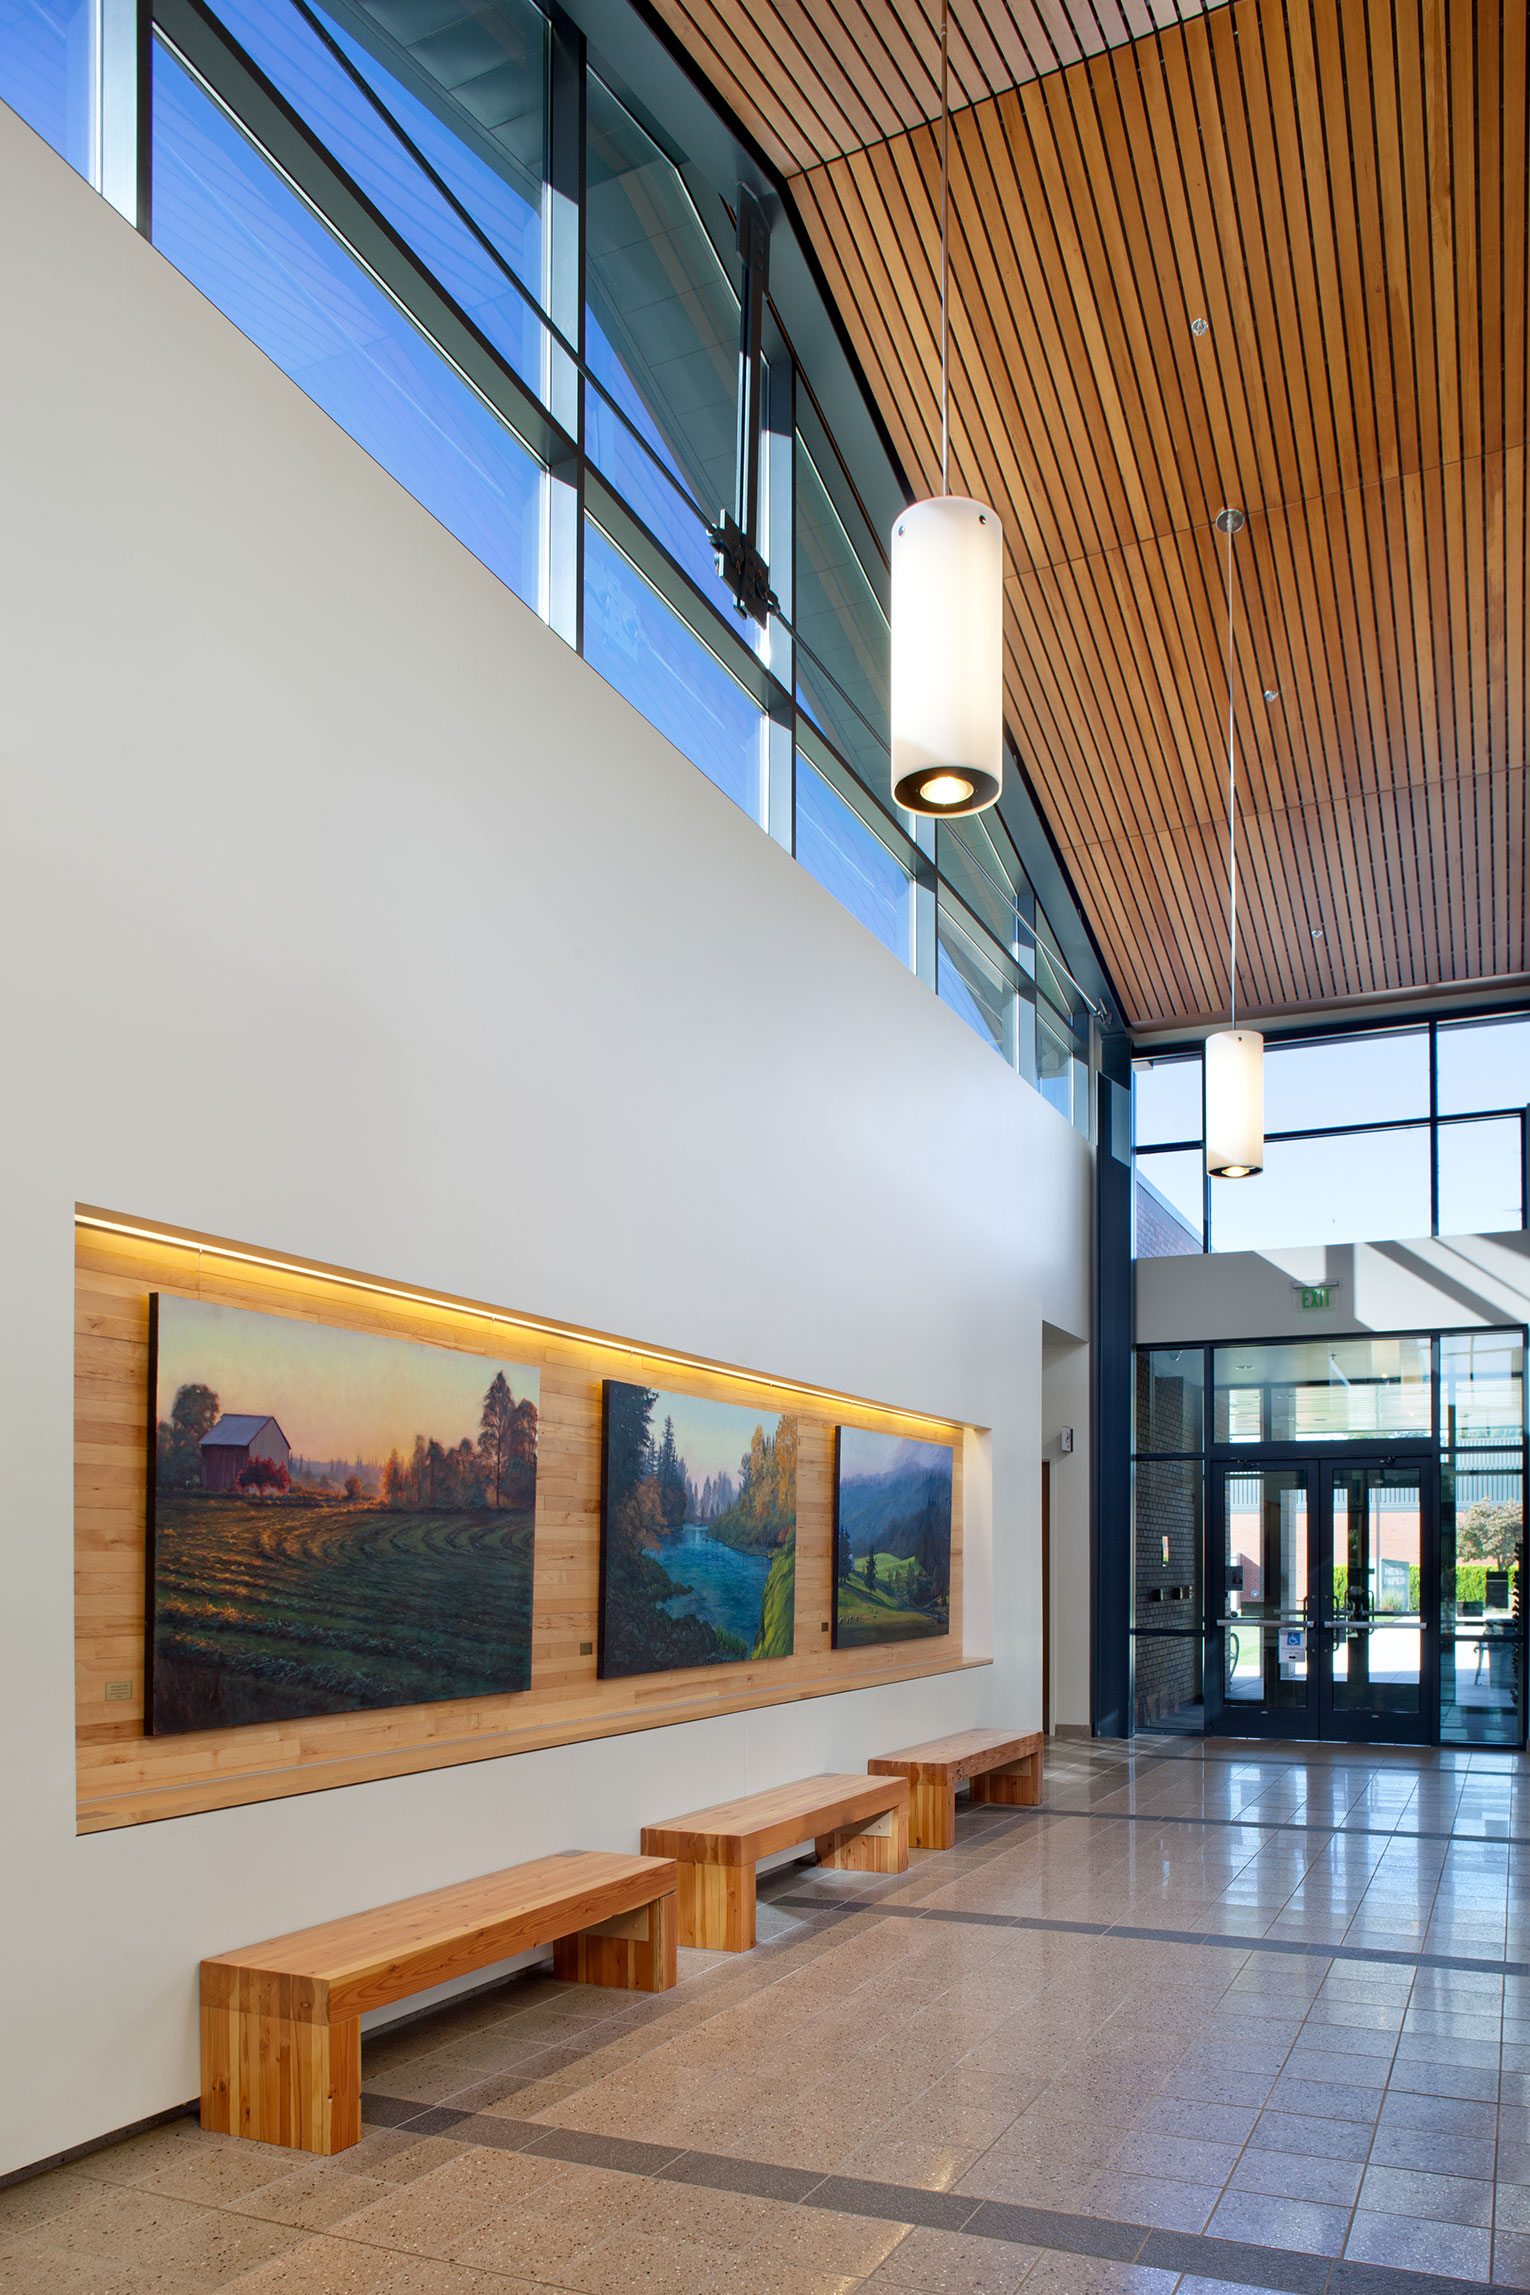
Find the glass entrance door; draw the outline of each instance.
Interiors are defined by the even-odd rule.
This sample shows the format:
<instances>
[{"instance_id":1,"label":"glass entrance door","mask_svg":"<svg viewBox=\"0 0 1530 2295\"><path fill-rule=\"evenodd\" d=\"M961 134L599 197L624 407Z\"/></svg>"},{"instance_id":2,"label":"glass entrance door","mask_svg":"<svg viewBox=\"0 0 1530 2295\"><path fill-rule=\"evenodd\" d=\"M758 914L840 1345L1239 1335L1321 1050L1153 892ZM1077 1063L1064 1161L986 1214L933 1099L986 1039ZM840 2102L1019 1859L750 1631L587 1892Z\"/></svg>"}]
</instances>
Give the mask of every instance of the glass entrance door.
<instances>
[{"instance_id":1,"label":"glass entrance door","mask_svg":"<svg viewBox=\"0 0 1530 2295\"><path fill-rule=\"evenodd\" d=\"M1432 1472L1426 1458L1356 1460L1352 1456L1263 1464L1241 1460L1213 1466L1207 1517L1209 1606L1206 1673L1207 1730L1231 1734L1422 1743L1432 1737L1436 1635L1429 1624L1436 1556Z\"/></svg>"},{"instance_id":2,"label":"glass entrance door","mask_svg":"<svg viewBox=\"0 0 1530 2295\"><path fill-rule=\"evenodd\" d=\"M1260 1467L1242 1463L1213 1468L1207 1535L1213 1547L1205 1579L1216 1614L1209 1636L1205 1681L1208 1731L1307 1738L1318 1735L1316 1676L1309 1663L1317 1467L1306 1464ZM1216 1712L1218 1682L1222 1712Z\"/></svg>"},{"instance_id":3,"label":"glass entrance door","mask_svg":"<svg viewBox=\"0 0 1530 2295\"><path fill-rule=\"evenodd\" d=\"M1319 1720L1321 1736L1368 1741L1422 1742L1432 1737L1429 1675L1436 1637L1424 1629L1428 1476L1424 1462L1346 1463L1321 1467L1324 1552L1320 1560L1317 1611Z\"/></svg>"}]
</instances>

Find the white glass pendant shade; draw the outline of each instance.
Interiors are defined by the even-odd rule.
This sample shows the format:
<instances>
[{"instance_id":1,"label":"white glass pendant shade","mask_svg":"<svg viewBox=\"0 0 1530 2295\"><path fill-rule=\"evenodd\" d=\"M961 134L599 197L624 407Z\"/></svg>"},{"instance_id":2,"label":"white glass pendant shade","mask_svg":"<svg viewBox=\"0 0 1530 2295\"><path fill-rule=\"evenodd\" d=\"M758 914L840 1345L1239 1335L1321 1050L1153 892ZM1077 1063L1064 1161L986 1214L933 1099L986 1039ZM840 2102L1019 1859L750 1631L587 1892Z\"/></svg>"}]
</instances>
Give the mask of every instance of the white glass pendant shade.
<instances>
[{"instance_id":1,"label":"white glass pendant shade","mask_svg":"<svg viewBox=\"0 0 1530 2295\"><path fill-rule=\"evenodd\" d=\"M1240 1178L1254 1175L1264 1168L1264 1139L1262 1058L1264 1045L1262 1032L1229 1028L1209 1035L1205 1043L1206 1161L1208 1173L1213 1177Z\"/></svg>"},{"instance_id":2,"label":"white glass pendant shade","mask_svg":"<svg viewBox=\"0 0 1530 2295\"><path fill-rule=\"evenodd\" d=\"M938 496L913 505L896 520L891 543L891 733L893 796L898 805L925 815L973 814L993 804L1001 793L1003 736L1003 541L1000 520L989 506L966 497Z\"/></svg>"}]
</instances>

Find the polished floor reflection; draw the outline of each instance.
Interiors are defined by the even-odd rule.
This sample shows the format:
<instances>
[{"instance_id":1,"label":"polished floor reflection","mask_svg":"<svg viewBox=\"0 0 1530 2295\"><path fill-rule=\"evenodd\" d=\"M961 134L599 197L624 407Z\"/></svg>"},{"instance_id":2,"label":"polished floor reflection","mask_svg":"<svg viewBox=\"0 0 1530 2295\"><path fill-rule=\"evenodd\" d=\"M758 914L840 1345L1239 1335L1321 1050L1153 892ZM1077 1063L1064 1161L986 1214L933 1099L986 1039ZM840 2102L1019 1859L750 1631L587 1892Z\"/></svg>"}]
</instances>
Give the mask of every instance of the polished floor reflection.
<instances>
[{"instance_id":1,"label":"polished floor reflection","mask_svg":"<svg viewBox=\"0 0 1530 2295\"><path fill-rule=\"evenodd\" d=\"M675 1994L633 1999L524 1975L368 2044L364 2141L332 2163L204 2135L185 2119L0 2193L0 2292L53 2295L240 2290L242 2295L515 2295L533 2290L842 2295L863 2285L918 2295L1202 2295L1220 2285L1309 2295L1444 2295L1451 2283L1530 2288L1530 1815L1517 1756L1137 1738L1132 1746L1055 1744L1041 1810L964 1809L954 1852L915 1856L907 1875L886 1881L786 1864L761 1885L761 1946L744 1958L685 1953Z\"/></svg>"}]
</instances>

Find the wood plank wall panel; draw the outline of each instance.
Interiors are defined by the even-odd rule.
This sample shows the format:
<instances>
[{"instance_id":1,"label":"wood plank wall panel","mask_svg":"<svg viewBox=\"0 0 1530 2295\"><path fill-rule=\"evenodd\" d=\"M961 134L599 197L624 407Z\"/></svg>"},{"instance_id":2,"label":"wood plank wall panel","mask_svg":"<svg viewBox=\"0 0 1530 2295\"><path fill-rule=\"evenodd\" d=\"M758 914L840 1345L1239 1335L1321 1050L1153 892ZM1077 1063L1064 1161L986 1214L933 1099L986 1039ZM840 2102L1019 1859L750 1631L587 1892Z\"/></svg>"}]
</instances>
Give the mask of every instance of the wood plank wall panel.
<instances>
[{"instance_id":1,"label":"wood plank wall panel","mask_svg":"<svg viewBox=\"0 0 1530 2295\"><path fill-rule=\"evenodd\" d=\"M1214 1018L1227 1009L1224 561L1211 521L1228 500L1250 512L1234 556L1239 661L1241 1005L1264 1012L1530 972L1525 930L1527 22L1524 0L1245 0L1156 20L954 0L952 484L996 503L1008 541L1007 704L1010 724L1132 1023L1146 1028ZM935 488L939 453L939 160L929 59L939 54L934 0L841 0L828 56L813 49L789 0L663 0L672 24L793 174L788 186L912 483Z\"/></svg>"},{"instance_id":2,"label":"wood plank wall panel","mask_svg":"<svg viewBox=\"0 0 1530 2295\"><path fill-rule=\"evenodd\" d=\"M82 1225L77 1231L75 1524L78 1829L92 1831L336 1786L950 1670L961 1666L961 1430L871 1406L841 1405L564 1336L540 1337L483 1312L379 1295L298 1270L243 1264L192 1244L153 1241ZM154 1289L537 1363L542 1373L530 1690L520 1694L158 1738L143 1733L145 1578L145 1433L148 1417L148 1295ZM600 1682L580 1643L597 1643L601 1390L605 1377L627 1378L798 1415L799 1435L795 1654L789 1659ZM833 1426L843 1422L955 1444L951 1635L943 1640L836 1652L829 1647ZM108 1682L131 1682L130 1701L107 1700Z\"/></svg>"}]
</instances>

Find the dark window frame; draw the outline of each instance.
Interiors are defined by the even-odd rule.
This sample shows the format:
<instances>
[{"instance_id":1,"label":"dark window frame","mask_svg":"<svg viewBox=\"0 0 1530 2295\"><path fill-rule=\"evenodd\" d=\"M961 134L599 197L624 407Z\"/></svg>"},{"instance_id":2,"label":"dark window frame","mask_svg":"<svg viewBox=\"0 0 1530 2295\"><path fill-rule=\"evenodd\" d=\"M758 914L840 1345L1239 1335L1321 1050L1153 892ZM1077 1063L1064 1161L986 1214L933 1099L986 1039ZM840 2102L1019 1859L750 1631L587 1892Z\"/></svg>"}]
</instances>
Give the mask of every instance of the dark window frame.
<instances>
[{"instance_id":1,"label":"dark window frame","mask_svg":"<svg viewBox=\"0 0 1530 2295\"><path fill-rule=\"evenodd\" d=\"M1514 1102L1441 1115L1438 1105L1438 1037L1440 1029L1478 1021L1530 1019L1530 1003L1486 1006L1413 1019L1391 1028L1337 1024L1266 1038L1268 1049L1428 1031L1428 1113L1372 1123L1306 1127L1265 1133L1267 1145L1428 1129L1429 1140L1430 1196L1430 1239L1440 1236L1439 1142L1442 1131L1482 1121L1518 1119L1520 1126L1520 1232L1530 1230L1530 1105ZM1137 1143L1133 1124L1133 1170L1139 1155L1196 1152L1202 1156L1202 1237L1198 1256L1214 1255L1211 1176L1204 1166L1206 1118L1204 1040L1197 1039L1153 1046L1151 1053L1137 1055L1154 1060L1197 1058L1201 1073L1202 1123L1200 1137Z\"/></svg>"},{"instance_id":2,"label":"dark window frame","mask_svg":"<svg viewBox=\"0 0 1530 2295\"><path fill-rule=\"evenodd\" d=\"M795 756L819 748L857 791L856 812L921 885L958 910L960 925L1024 1004L1044 1006L1077 1061L1089 1063L1090 1021L1082 1000L1063 1011L1027 971L913 836L902 817L796 700L795 656L800 640L789 612L777 614L769 667L594 463L585 441L585 391L592 390L683 504L706 514L589 367L584 340L587 110L590 75L597 72L617 102L631 106L621 80L600 69L585 37L556 5L536 4L548 21L548 176L574 207L578 325L568 332L493 246L447 186L443 194L498 265L572 375L576 413L571 430L514 370L220 20L212 0L140 0L140 35L145 52L160 42L418 332L571 497L563 528L574 536L564 633L582 654L585 516L589 514L763 713L767 743L778 730L793 763L781 776L766 762L770 809L784 814L785 834L768 813L764 826L795 850ZM790 387L762 394L761 450L787 414L792 442L800 412L830 450L831 472L814 459L869 581L879 603L887 588L886 554L868 564L866 548L881 549L870 513L772 303L766 298L766 356ZM138 229L152 242L152 104L148 73L140 71ZM407 128L341 57L359 96L440 192L436 170L415 149ZM1041 938L1029 914L1031 875L1015 853L1024 891L997 887L1015 909L1015 944ZM791 577L796 571L795 474L784 525ZM924 954L916 948L914 970L925 975ZM795 603L795 580L787 580L786 605ZM650 134L654 124L640 108L638 122ZM292 0L297 12L315 26L301 0ZM838 683L814 655L817 673ZM1013 849L1007 824L995 832Z\"/></svg>"}]
</instances>

